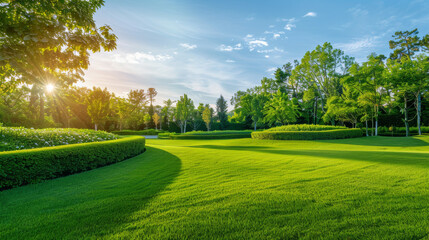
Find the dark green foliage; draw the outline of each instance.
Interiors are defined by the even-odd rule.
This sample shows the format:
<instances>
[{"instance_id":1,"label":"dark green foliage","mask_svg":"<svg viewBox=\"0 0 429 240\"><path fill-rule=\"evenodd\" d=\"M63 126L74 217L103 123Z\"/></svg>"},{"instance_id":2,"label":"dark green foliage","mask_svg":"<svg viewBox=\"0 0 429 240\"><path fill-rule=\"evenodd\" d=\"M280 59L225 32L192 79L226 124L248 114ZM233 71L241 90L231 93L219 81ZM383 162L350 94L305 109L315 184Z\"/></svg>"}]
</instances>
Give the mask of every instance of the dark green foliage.
<instances>
[{"instance_id":1,"label":"dark green foliage","mask_svg":"<svg viewBox=\"0 0 429 240\"><path fill-rule=\"evenodd\" d=\"M299 125L287 125L276 127L271 128L266 130L267 131L311 131L330 130L341 129L345 129L347 128L342 126L322 125L321 125L301 124L297 124Z\"/></svg>"},{"instance_id":2,"label":"dark green foliage","mask_svg":"<svg viewBox=\"0 0 429 240\"><path fill-rule=\"evenodd\" d=\"M124 160L142 153L145 148L145 138L136 136L132 137L109 141L78 144L25 150L12 151L0 153L0 189L6 189L31 183L36 183L48 179L56 178L96 168Z\"/></svg>"},{"instance_id":3,"label":"dark green foliage","mask_svg":"<svg viewBox=\"0 0 429 240\"><path fill-rule=\"evenodd\" d=\"M338 139L351 138L358 137L362 137L362 131L359 129L334 129L336 130L314 131L272 131L252 132L252 139L281 140L315 140Z\"/></svg>"},{"instance_id":4,"label":"dark green foliage","mask_svg":"<svg viewBox=\"0 0 429 240\"><path fill-rule=\"evenodd\" d=\"M149 129L145 129L147 130L143 130L137 131L131 130L113 131L111 133L119 135L158 135L160 133L165 132L161 130Z\"/></svg>"},{"instance_id":5,"label":"dark green foliage","mask_svg":"<svg viewBox=\"0 0 429 240\"><path fill-rule=\"evenodd\" d=\"M171 134L170 137L172 139L226 139L245 138L250 138L251 136L251 131L212 131L206 132L200 131L202 132L190 132L183 134Z\"/></svg>"}]
</instances>

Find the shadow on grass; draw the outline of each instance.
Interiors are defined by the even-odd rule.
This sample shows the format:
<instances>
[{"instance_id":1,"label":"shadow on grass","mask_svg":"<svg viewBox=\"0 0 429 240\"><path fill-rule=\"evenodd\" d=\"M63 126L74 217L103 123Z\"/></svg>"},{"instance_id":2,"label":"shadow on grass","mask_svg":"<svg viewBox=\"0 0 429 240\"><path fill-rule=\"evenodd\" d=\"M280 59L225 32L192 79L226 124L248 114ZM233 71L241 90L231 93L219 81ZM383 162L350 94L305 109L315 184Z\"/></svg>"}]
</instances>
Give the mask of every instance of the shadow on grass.
<instances>
[{"instance_id":1,"label":"shadow on grass","mask_svg":"<svg viewBox=\"0 0 429 240\"><path fill-rule=\"evenodd\" d=\"M310 149L290 150L274 149L267 147L257 147L251 146L247 147L239 146L230 146L208 145L202 145L198 146L189 146L195 148L201 148L225 150L232 150L237 151L237 150L284 155L292 155L303 156L338 159L345 160L350 160L371 162L392 164L417 166L422 167L429 168L429 153L419 152L407 152L385 151L363 151L325 150L319 150L321 149L314 150Z\"/></svg>"},{"instance_id":2,"label":"shadow on grass","mask_svg":"<svg viewBox=\"0 0 429 240\"><path fill-rule=\"evenodd\" d=\"M375 137L350 138L348 139L324 140L319 140L314 142L332 143L339 144L357 145L364 146L399 147L412 147L425 146L429 146L429 142L423 140L418 137L397 137L379 136Z\"/></svg>"},{"instance_id":3,"label":"shadow on grass","mask_svg":"<svg viewBox=\"0 0 429 240\"><path fill-rule=\"evenodd\" d=\"M36 238L43 239L64 238L74 239L91 238L100 238L106 235L116 233L119 229L132 220L133 213L144 209L148 203L168 186L179 174L181 167L181 162L179 158L163 150L152 147L147 147L147 151L143 154L119 163L82 173L37 184L25 186L0 193L0 202L3 206L0 210L0 232L7 233L4 239L20 239Z\"/></svg>"}]
</instances>

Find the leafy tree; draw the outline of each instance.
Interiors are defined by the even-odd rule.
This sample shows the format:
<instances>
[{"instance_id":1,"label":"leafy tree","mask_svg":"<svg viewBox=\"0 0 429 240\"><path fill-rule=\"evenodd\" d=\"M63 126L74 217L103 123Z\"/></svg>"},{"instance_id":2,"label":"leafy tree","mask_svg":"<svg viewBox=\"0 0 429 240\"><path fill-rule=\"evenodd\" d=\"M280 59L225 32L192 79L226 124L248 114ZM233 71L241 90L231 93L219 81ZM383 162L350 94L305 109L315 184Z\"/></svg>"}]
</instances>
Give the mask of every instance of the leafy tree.
<instances>
[{"instance_id":1,"label":"leafy tree","mask_svg":"<svg viewBox=\"0 0 429 240\"><path fill-rule=\"evenodd\" d=\"M94 87L92 91L90 91L86 99L86 102L88 106L87 110L89 117L90 115L91 120L94 125L94 129L98 131L98 125L102 124L106 119L109 113L110 109L110 101L111 95L107 90L107 89L102 90L102 89L98 87Z\"/></svg>"},{"instance_id":2,"label":"leafy tree","mask_svg":"<svg viewBox=\"0 0 429 240\"><path fill-rule=\"evenodd\" d=\"M182 133L186 133L186 128L187 124L191 117L192 112L194 109L194 105L192 100L185 94L183 95L185 96L181 96L179 101L177 101L176 108L176 120L179 123L181 130Z\"/></svg>"},{"instance_id":3,"label":"leafy tree","mask_svg":"<svg viewBox=\"0 0 429 240\"><path fill-rule=\"evenodd\" d=\"M296 102L289 100L287 95L279 90L278 90L266 104L264 108L265 120L272 125L276 123L281 123L279 124L285 125L291 123L295 123L299 114L298 110L298 106Z\"/></svg>"},{"instance_id":4,"label":"leafy tree","mask_svg":"<svg viewBox=\"0 0 429 240\"><path fill-rule=\"evenodd\" d=\"M93 18L94 13L105 3L101 0L54 1L49 0L29 1L14 1L8 0L0 6L0 59L0 72L1 82L10 81L21 83L32 84L33 88L31 92L33 101L38 99L38 106L33 104L32 108L38 107L40 121L44 121L44 86L50 83L60 87L69 85L83 79L83 70L89 67L89 52L97 52L101 50L109 51L116 48L116 38L108 25L97 27Z\"/></svg>"},{"instance_id":5,"label":"leafy tree","mask_svg":"<svg viewBox=\"0 0 429 240\"><path fill-rule=\"evenodd\" d=\"M207 130L208 131L210 131L210 125L212 118L212 111L209 106L206 106L204 109L202 117L204 122L205 122Z\"/></svg>"},{"instance_id":6,"label":"leafy tree","mask_svg":"<svg viewBox=\"0 0 429 240\"><path fill-rule=\"evenodd\" d=\"M220 122L221 130L225 129L227 125L228 120L227 111L227 103L223 96L221 95L217 100L216 104L216 108L217 116Z\"/></svg>"},{"instance_id":7,"label":"leafy tree","mask_svg":"<svg viewBox=\"0 0 429 240\"><path fill-rule=\"evenodd\" d=\"M418 36L418 30L417 28L411 31L400 31L396 32L391 36L395 39L389 41L389 45L390 49L394 49L394 51L390 56L391 59L396 60L403 58L405 56L409 57L407 58L412 58L414 54L420 50L422 42L420 40Z\"/></svg>"},{"instance_id":8,"label":"leafy tree","mask_svg":"<svg viewBox=\"0 0 429 240\"><path fill-rule=\"evenodd\" d=\"M373 128L375 128L375 136L379 135L378 134L378 120L380 112L380 109L384 102L387 96L386 85L386 80L383 75L385 70L385 66L384 61L387 58L383 55L372 54L368 57L368 61L363 63L362 66L355 64L350 70L351 74L357 82L356 83L356 89L360 90L360 95L357 100L363 105L367 104L372 106L372 115L375 121L375 127L373 124Z\"/></svg>"},{"instance_id":9,"label":"leafy tree","mask_svg":"<svg viewBox=\"0 0 429 240\"><path fill-rule=\"evenodd\" d=\"M320 98L321 108L324 113L325 109L324 105L327 99L332 96L337 96L341 94L342 87L341 84L341 77L346 74L353 63L354 59L346 55L340 49L334 49L330 43L324 43L322 46L318 45L315 50L306 52L306 53L299 63L292 72L296 80L300 81L303 86L307 89L313 88L317 93L316 97ZM316 104L319 101L315 100Z\"/></svg>"},{"instance_id":10,"label":"leafy tree","mask_svg":"<svg viewBox=\"0 0 429 240\"><path fill-rule=\"evenodd\" d=\"M154 113L154 115L152 117L155 124L155 129L157 129L158 125L160 122L161 117L156 113Z\"/></svg>"}]
</instances>

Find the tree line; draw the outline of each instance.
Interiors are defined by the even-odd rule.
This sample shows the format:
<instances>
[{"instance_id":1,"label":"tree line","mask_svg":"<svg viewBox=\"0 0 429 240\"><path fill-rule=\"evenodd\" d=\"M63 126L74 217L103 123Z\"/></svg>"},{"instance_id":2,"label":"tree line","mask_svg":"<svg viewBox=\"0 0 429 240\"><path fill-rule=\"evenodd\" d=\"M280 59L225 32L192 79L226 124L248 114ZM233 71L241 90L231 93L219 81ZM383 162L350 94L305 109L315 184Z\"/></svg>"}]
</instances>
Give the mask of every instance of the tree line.
<instances>
[{"instance_id":1,"label":"tree line","mask_svg":"<svg viewBox=\"0 0 429 240\"><path fill-rule=\"evenodd\" d=\"M372 53L364 63L357 63L354 58L335 48L329 43L325 43L306 53L301 59L284 65L276 70L273 77L264 77L258 86L234 94L230 101L233 111L229 112L227 102L222 95L216 102L216 109L212 109L210 105L201 103L197 105L185 94L176 101L166 100L162 106L153 105L157 93L155 88L131 90L126 97L119 97L106 89L77 87L75 83L83 80L83 70L88 69L90 53L116 50L116 36L108 25L98 27L93 18L94 13L105 3L99 0L77 1L59 1L41 0L37 1L8 1L0 5L0 120L3 124L12 126L43 127L52 126L61 127L98 128L106 130L155 128L179 132L194 130L254 129L296 123L328 124L367 128L367 135L377 135L377 126L405 126L408 135L410 126L420 126L429 124L428 71L429 34L420 37L418 30L396 32L388 45L392 51L389 57Z\"/></svg>"},{"instance_id":2,"label":"tree line","mask_svg":"<svg viewBox=\"0 0 429 240\"><path fill-rule=\"evenodd\" d=\"M368 56L366 61L362 63L357 63L354 58L344 54L343 50L335 49L329 42L317 46L314 50L306 52L302 59L284 65L276 70L273 78L263 78L260 85L246 90L236 92L230 101L234 108L234 115L230 118L230 122L245 122L256 130L258 126L263 128L275 125L281 125L297 123L344 125L365 128L367 135L378 135L377 131L381 118L383 126L405 126L408 137L410 124L418 127L420 135L422 122L429 124L429 104L428 100L429 80L429 34L420 38L418 30L408 31L398 31L392 37L389 46L392 51L389 57L373 53Z\"/></svg>"}]
</instances>

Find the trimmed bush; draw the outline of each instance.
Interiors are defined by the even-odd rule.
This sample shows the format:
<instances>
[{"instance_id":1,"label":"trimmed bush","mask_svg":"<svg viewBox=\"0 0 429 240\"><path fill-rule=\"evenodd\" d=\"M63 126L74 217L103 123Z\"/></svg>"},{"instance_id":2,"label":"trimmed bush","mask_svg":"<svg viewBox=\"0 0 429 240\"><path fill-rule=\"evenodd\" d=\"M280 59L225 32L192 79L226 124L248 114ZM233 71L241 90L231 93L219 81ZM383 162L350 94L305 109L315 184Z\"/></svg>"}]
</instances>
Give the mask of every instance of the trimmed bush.
<instances>
[{"instance_id":1,"label":"trimmed bush","mask_svg":"<svg viewBox=\"0 0 429 240\"><path fill-rule=\"evenodd\" d=\"M88 129L59 128L37 129L31 129L19 127L20 128L8 127L0 127L0 150L16 150L38 148L80 143L92 142L96 142L117 139L117 137L113 134L102 131L96 131Z\"/></svg>"},{"instance_id":2,"label":"trimmed bush","mask_svg":"<svg viewBox=\"0 0 429 240\"><path fill-rule=\"evenodd\" d=\"M251 136L251 131L215 131L207 132L199 131L197 132L190 132L182 134L176 134L170 135L171 140L172 139L226 139L245 138L250 138Z\"/></svg>"},{"instance_id":3,"label":"trimmed bush","mask_svg":"<svg viewBox=\"0 0 429 240\"><path fill-rule=\"evenodd\" d=\"M342 126L322 125L299 124L295 125L287 125L276 127L271 128L264 131L319 131L328 130L343 129L347 129L346 127Z\"/></svg>"},{"instance_id":4,"label":"trimmed bush","mask_svg":"<svg viewBox=\"0 0 429 240\"><path fill-rule=\"evenodd\" d=\"M133 157L142 153L145 149L145 138L136 136L134 137L124 138L116 140L68 145L33 149L4 152L0 152L0 190L6 189L27 184L40 182L44 180L60 177L92 169L121 161Z\"/></svg>"},{"instance_id":5,"label":"trimmed bush","mask_svg":"<svg viewBox=\"0 0 429 240\"><path fill-rule=\"evenodd\" d=\"M137 130L139 131L131 130L113 131L111 133L119 135L159 135L157 134L162 133L165 131L152 129L148 129L146 130Z\"/></svg>"},{"instance_id":6,"label":"trimmed bush","mask_svg":"<svg viewBox=\"0 0 429 240\"><path fill-rule=\"evenodd\" d=\"M359 129L333 129L335 130L315 131L272 131L252 132L252 139L281 140L315 140L338 139L360 137L362 136L362 131Z\"/></svg>"}]
</instances>

